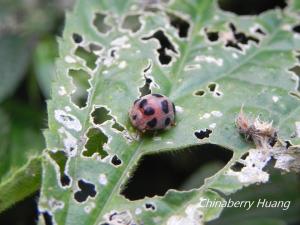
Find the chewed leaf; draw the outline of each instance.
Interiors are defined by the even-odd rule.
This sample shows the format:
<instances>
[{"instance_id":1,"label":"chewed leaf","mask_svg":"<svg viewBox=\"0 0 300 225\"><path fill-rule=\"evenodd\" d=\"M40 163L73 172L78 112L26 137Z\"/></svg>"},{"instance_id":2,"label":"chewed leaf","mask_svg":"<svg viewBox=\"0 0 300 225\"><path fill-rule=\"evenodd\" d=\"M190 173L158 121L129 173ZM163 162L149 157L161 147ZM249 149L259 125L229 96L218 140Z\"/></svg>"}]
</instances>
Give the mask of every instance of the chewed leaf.
<instances>
[{"instance_id":1,"label":"chewed leaf","mask_svg":"<svg viewBox=\"0 0 300 225\"><path fill-rule=\"evenodd\" d=\"M77 0L74 10L67 15L63 37L59 39L60 55L56 65L57 72L52 87L52 100L48 102L49 128L45 133L47 144L43 165L43 181L39 207L41 212L50 215L54 224L97 225L101 224L144 225L162 224L167 225L199 225L219 217L222 207L206 208L200 202L204 199L216 199L224 201L219 192L229 194L253 183L268 182L269 173L263 169L274 155L264 154L264 139L257 139L258 131L264 126L268 131L263 138L277 142L277 136L295 146L300 143L299 129L300 113L298 77L289 71L297 61L293 51L300 48L299 35L288 29L287 24L297 24L298 19L290 6L280 13L276 10L266 12L258 16L240 17L223 11L216 6L216 1L206 0L143 1L125 0ZM141 157L148 154L180 150L209 143L232 150L233 158L213 176L206 179L201 187L186 191L168 190L165 195L131 201L125 198L121 193ZM176 125L169 129L150 134L141 134L133 128L128 117L128 111L136 99L148 93L158 93L166 96L175 103ZM235 121L242 105L246 115L260 116L260 120L249 121L241 116L236 122L246 138L239 134ZM293 170L299 167L297 163L286 164L287 156L281 155L277 160L277 167ZM54 160L50 152L64 152L63 163ZM69 181L63 186L61 178L66 175ZM240 171L234 169L237 162L243 165ZM260 121L273 121L271 130L269 124ZM251 140L262 149L258 152ZM272 147L276 143L266 142ZM296 152L290 148L291 156Z\"/></svg>"}]
</instances>

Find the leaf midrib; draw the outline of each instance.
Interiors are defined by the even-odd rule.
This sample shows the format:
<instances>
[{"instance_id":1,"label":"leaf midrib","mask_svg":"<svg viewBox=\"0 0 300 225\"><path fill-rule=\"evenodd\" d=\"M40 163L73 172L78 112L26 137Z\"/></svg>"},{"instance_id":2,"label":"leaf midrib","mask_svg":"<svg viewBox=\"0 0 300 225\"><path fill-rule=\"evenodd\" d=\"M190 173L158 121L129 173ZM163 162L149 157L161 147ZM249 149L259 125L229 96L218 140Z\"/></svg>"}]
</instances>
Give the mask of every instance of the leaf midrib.
<instances>
[{"instance_id":1,"label":"leaf midrib","mask_svg":"<svg viewBox=\"0 0 300 225\"><path fill-rule=\"evenodd\" d=\"M124 182L124 179L134 163L136 163L136 160L139 158L140 154L139 150L140 150L143 144L143 141L141 141L139 145L136 148L133 154L128 163L121 174L120 178L115 185L111 191L100 212L96 219L96 222L92 224L98 224L105 211L104 212L105 206L109 204L111 199L114 197L114 194L119 193L118 190L123 182Z\"/></svg>"},{"instance_id":2,"label":"leaf midrib","mask_svg":"<svg viewBox=\"0 0 300 225\"><path fill-rule=\"evenodd\" d=\"M123 171L120 178L117 182L114 187L111 191L100 212L97 218L96 217L96 222L93 224L96 224L100 222L100 218L103 216L103 212L105 208L106 205L109 204L109 203L111 199L114 195L115 193L119 193L117 191L122 183L125 181L123 180L127 173L131 169L133 164L135 163L138 158L140 154L139 150L140 150L143 144L143 141L141 141L141 142L137 147L132 156L130 160ZM201 24L201 23L199 22L197 27L202 25ZM194 27L193 33L198 29L195 29ZM177 77L179 73L177 73L176 77ZM208 1L207 1L205 2L210 2ZM188 52L188 51L189 50L185 51ZM181 66L183 66L182 64ZM190 44L189 45L190 47ZM187 57L187 54L186 55Z\"/></svg>"}]
</instances>

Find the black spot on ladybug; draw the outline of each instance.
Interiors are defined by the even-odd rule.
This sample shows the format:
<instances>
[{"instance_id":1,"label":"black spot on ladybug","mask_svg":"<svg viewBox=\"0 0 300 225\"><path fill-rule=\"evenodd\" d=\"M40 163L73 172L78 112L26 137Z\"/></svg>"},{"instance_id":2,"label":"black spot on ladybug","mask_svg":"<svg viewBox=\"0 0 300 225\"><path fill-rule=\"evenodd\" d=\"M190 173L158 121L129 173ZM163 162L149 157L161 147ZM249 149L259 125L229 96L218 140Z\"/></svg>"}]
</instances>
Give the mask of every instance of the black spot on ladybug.
<instances>
[{"instance_id":1,"label":"black spot on ladybug","mask_svg":"<svg viewBox=\"0 0 300 225\"><path fill-rule=\"evenodd\" d=\"M165 119L165 126L168 126L169 125L171 120L170 119L169 117Z\"/></svg>"},{"instance_id":2,"label":"black spot on ladybug","mask_svg":"<svg viewBox=\"0 0 300 225\"><path fill-rule=\"evenodd\" d=\"M116 166L120 165L122 162L117 156L118 155L114 155L112 158L111 163L112 161L112 165L113 164Z\"/></svg>"},{"instance_id":3,"label":"black spot on ladybug","mask_svg":"<svg viewBox=\"0 0 300 225\"><path fill-rule=\"evenodd\" d=\"M157 123L157 119L155 118L153 118L153 119L147 122L147 124L150 128L154 128L155 127Z\"/></svg>"},{"instance_id":4,"label":"black spot on ladybug","mask_svg":"<svg viewBox=\"0 0 300 225\"><path fill-rule=\"evenodd\" d=\"M161 105L163 112L167 114L168 113L169 113L168 101L167 100L163 100L161 103Z\"/></svg>"},{"instance_id":5,"label":"black spot on ladybug","mask_svg":"<svg viewBox=\"0 0 300 225\"><path fill-rule=\"evenodd\" d=\"M139 104L140 109L141 108L144 108L145 105L147 105L147 99L143 99Z\"/></svg>"},{"instance_id":6,"label":"black spot on ladybug","mask_svg":"<svg viewBox=\"0 0 300 225\"><path fill-rule=\"evenodd\" d=\"M172 101L172 104L174 115L176 115L176 110L175 105Z\"/></svg>"},{"instance_id":7,"label":"black spot on ladybug","mask_svg":"<svg viewBox=\"0 0 300 225\"><path fill-rule=\"evenodd\" d=\"M158 94L153 94L151 95L159 98L164 96L161 96L163 95Z\"/></svg>"},{"instance_id":8,"label":"black spot on ladybug","mask_svg":"<svg viewBox=\"0 0 300 225\"><path fill-rule=\"evenodd\" d=\"M136 120L137 119L137 115L133 115L132 118L134 120Z\"/></svg>"},{"instance_id":9,"label":"black spot on ladybug","mask_svg":"<svg viewBox=\"0 0 300 225\"><path fill-rule=\"evenodd\" d=\"M209 129L204 130L196 131L194 134L197 138L202 139L210 137L208 136L213 132Z\"/></svg>"},{"instance_id":10,"label":"black spot on ladybug","mask_svg":"<svg viewBox=\"0 0 300 225\"><path fill-rule=\"evenodd\" d=\"M152 107L147 107L146 109L145 107L144 114L147 115L152 115L156 112L155 111Z\"/></svg>"}]
</instances>

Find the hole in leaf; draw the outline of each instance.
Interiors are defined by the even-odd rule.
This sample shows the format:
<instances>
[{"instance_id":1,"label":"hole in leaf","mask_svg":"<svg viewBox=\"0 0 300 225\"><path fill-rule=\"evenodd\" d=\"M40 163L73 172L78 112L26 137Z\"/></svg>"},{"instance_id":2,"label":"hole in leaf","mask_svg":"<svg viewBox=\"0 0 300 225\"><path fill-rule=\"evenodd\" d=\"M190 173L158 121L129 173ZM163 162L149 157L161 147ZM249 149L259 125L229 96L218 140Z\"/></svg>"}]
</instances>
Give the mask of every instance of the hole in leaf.
<instances>
[{"instance_id":1,"label":"hole in leaf","mask_svg":"<svg viewBox=\"0 0 300 225\"><path fill-rule=\"evenodd\" d=\"M80 189L79 191L75 192L74 197L78 202L82 202L86 201L89 196L91 197L95 197L96 193L97 193L95 189L95 185L86 181L82 180L79 180L78 182L78 186Z\"/></svg>"},{"instance_id":2,"label":"hole in leaf","mask_svg":"<svg viewBox=\"0 0 300 225\"><path fill-rule=\"evenodd\" d=\"M258 39L251 36L246 36L244 33L240 32L237 31L235 26L233 25L235 24L230 23L230 25L229 25L232 31L237 42L244 44L248 44L248 41L252 41L258 43L259 41Z\"/></svg>"},{"instance_id":3,"label":"hole in leaf","mask_svg":"<svg viewBox=\"0 0 300 225\"><path fill-rule=\"evenodd\" d=\"M300 25L297 25L293 27L293 32L300 33Z\"/></svg>"},{"instance_id":4,"label":"hole in leaf","mask_svg":"<svg viewBox=\"0 0 300 225\"><path fill-rule=\"evenodd\" d=\"M94 25L99 32L104 34L110 31L111 30L111 26L110 26L105 23L105 19L107 15L100 13L96 13L93 22Z\"/></svg>"},{"instance_id":5,"label":"hole in leaf","mask_svg":"<svg viewBox=\"0 0 300 225\"><path fill-rule=\"evenodd\" d=\"M105 122L105 121L113 119L114 123L112 127L117 130L121 132L125 130L125 128L116 121L110 114L109 110L108 110L104 107L98 107L100 108L95 108L91 115L92 115L94 123L99 125Z\"/></svg>"},{"instance_id":6,"label":"hole in leaf","mask_svg":"<svg viewBox=\"0 0 300 225\"><path fill-rule=\"evenodd\" d=\"M232 170L236 172L238 172L242 170L245 166L245 165L239 162L235 162L230 168Z\"/></svg>"},{"instance_id":7,"label":"hole in leaf","mask_svg":"<svg viewBox=\"0 0 300 225\"><path fill-rule=\"evenodd\" d=\"M93 69L97 66L96 65L97 56L93 53L80 46L76 49L75 54L76 55L84 60L85 60L86 64L89 68Z\"/></svg>"},{"instance_id":8,"label":"hole in leaf","mask_svg":"<svg viewBox=\"0 0 300 225\"><path fill-rule=\"evenodd\" d=\"M210 92L214 92L216 89L216 85L217 87L216 83L211 83L208 85L208 90L209 88Z\"/></svg>"},{"instance_id":9,"label":"hole in leaf","mask_svg":"<svg viewBox=\"0 0 300 225\"><path fill-rule=\"evenodd\" d=\"M194 91L194 95L199 96L203 96L205 93L205 91L203 90L199 90L195 92Z\"/></svg>"},{"instance_id":10,"label":"hole in leaf","mask_svg":"<svg viewBox=\"0 0 300 225\"><path fill-rule=\"evenodd\" d=\"M208 138L212 132L212 130L208 129L206 129L204 130L197 131L193 134L199 139L201 139Z\"/></svg>"},{"instance_id":11,"label":"hole in leaf","mask_svg":"<svg viewBox=\"0 0 300 225\"><path fill-rule=\"evenodd\" d=\"M278 136L276 131L273 136L272 134L272 137L269 138L268 142L271 147L273 147L276 143L278 139Z\"/></svg>"},{"instance_id":12,"label":"hole in leaf","mask_svg":"<svg viewBox=\"0 0 300 225\"><path fill-rule=\"evenodd\" d=\"M94 155L94 153L98 153L102 159L106 157L108 154L103 148L103 146L108 140L107 136L99 129L97 128L90 128L87 134L88 140L86 144L85 145L86 150L83 153L84 156L89 157Z\"/></svg>"},{"instance_id":13,"label":"hole in leaf","mask_svg":"<svg viewBox=\"0 0 300 225\"><path fill-rule=\"evenodd\" d=\"M83 40L82 36L76 33L73 33L72 37L74 41L74 42L78 44L82 42Z\"/></svg>"},{"instance_id":14,"label":"hole in leaf","mask_svg":"<svg viewBox=\"0 0 300 225\"><path fill-rule=\"evenodd\" d=\"M148 77L150 73L151 75L151 68L152 66L151 61L148 66L143 70L144 74L144 78L145 82L143 86L139 88L140 93L141 93L140 97L142 97L146 95L151 94L151 90L150 87L152 82L153 82L151 78Z\"/></svg>"},{"instance_id":15,"label":"hole in leaf","mask_svg":"<svg viewBox=\"0 0 300 225\"><path fill-rule=\"evenodd\" d=\"M64 174L62 174L61 178L61 182L62 186L69 186L70 184L70 177L68 175Z\"/></svg>"},{"instance_id":16,"label":"hole in leaf","mask_svg":"<svg viewBox=\"0 0 300 225\"><path fill-rule=\"evenodd\" d=\"M292 146L292 143L291 142L287 140L288 141L285 141L286 146L285 146L287 149Z\"/></svg>"},{"instance_id":17,"label":"hole in leaf","mask_svg":"<svg viewBox=\"0 0 300 225\"><path fill-rule=\"evenodd\" d=\"M113 128L121 132L125 130L125 129L122 125L118 123L114 120L114 123L112 127Z\"/></svg>"},{"instance_id":18,"label":"hole in leaf","mask_svg":"<svg viewBox=\"0 0 300 225\"><path fill-rule=\"evenodd\" d=\"M151 94L151 92L150 85L152 81L150 78L146 78L145 76L145 82L144 87L143 85L140 89L139 87L140 94L141 93L140 97L150 94Z\"/></svg>"},{"instance_id":19,"label":"hole in leaf","mask_svg":"<svg viewBox=\"0 0 300 225\"><path fill-rule=\"evenodd\" d=\"M219 92L215 92L216 96L221 96L221 93Z\"/></svg>"},{"instance_id":20,"label":"hole in leaf","mask_svg":"<svg viewBox=\"0 0 300 225\"><path fill-rule=\"evenodd\" d=\"M161 47L157 49L157 51L159 54L159 59L160 63L165 65L170 63L172 59L172 56L167 52L170 51L176 54L177 54L177 51L175 49L175 48L168 38L164 33L162 30L158 30L151 36L142 38L142 40L149 40L153 38L157 39L159 42Z\"/></svg>"},{"instance_id":21,"label":"hole in leaf","mask_svg":"<svg viewBox=\"0 0 300 225\"><path fill-rule=\"evenodd\" d=\"M146 203L145 206L146 209L155 211L156 208L154 207L156 206L150 203Z\"/></svg>"},{"instance_id":22,"label":"hole in leaf","mask_svg":"<svg viewBox=\"0 0 300 225\"><path fill-rule=\"evenodd\" d=\"M122 163L121 159L119 159L117 155L114 155L111 160L111 163L116 166L122 165L120 164Z\"/></svg>"},{"instance_id":23,"label":"hole in leaf","mask_svg":"<svg viewBox=\"0 0 300 225\"><path fill-rule=\"evenodd\" d=\"M229 26L231 30L234 37L234 39L228 39L226 44L224 45L227 47L231 47L236 49L242 51L240 44L245 45L247 45L249 41L255 42L257 45L259 42L260 41L256 38L250 35L249 36L242 32L237 31L237 30L234 24L232 23L230 23Z\"/></svg>"},{"instance_id":24,"label":"hole in leaf","mask_svg":"<svg viewBox=\"0 0 300 225\"><path fill-rule=\"evenodd\" d=\"M117 57L116 56L116 49L111 49L111 50L109 55L113 58Z\"/></svg>"},{"instance_id":25,"label":"hole in leaf","mask_svg":"<svg viewBox=\"0 0 300 225\"><path fill-rule=\"evenodd\" d=\"M68 158L65 152L63 151L58 151L54 153L52 152L49 153L49 154L54 161L56 162L59 167L60 173L60 181L62 186L69 186L71 181L69 176L65 173L66 163Z\"/></svg>"},{"instance_id":26,"label":"hole in leaf","mask_svg":"<svg viewBox=\"0 0 300 225\"><path fill-rule=\"evenodd\" d=\"M258 28L254 31L257 33L262 35L266 35L266 33L260 28Z\"/></svg>"},{"instance_id":27,"label":"hole in leaf","mask_svg":"<svg viewBox=\"0 0 300 225\"><path fill-rule=\"evenodd\" d=\"M69 70L69 76L72 77L74 85L76 86L76 88L75 92L73 92L71 96L72 102L81 108L86 106L87 101L88 97L88 91L87 91L90 87L88 80L90 77L88 73L86 71L82 70Z\"/></svg>"},{"instance_id":28,"label":"hole in leaf","mask_svg":"<svg viewBox=\"0 0 300 225\"><path fill-rule=\"evenodd\" d=\"M142 25L139 18L141 16L137 14L135 15L127 15L124 20L122 24L122 28L125 29L132 31L134 33L138 31L141 27Z\"/></svg>"},{"instance_id":29,"label":"hole in leaf","mask_svg":"<svg viewBox=\"0 0 300 225\"><path fill-rule=\"evenodd\" d=\"M245 165L243 163L236 161L238 162L236 162L229 168L232 169L234 171L238 172L242 170L243 167L244 169ZM249 152L247 152L241 156L241 159L244 160L249 156Z\"/></svg>"},{"instance_id":30,"label":"hole in leaf","mask_svg":"<svg viewBox=\"0 0 300 225\"><path fill-rule=\"evenodd\" d=\"M98 107L100 108L95 108L91 115L92 115L94 123L99 125L103 123L108 120L111 120L113 116L109 115L109 110L108 110L104 107Z\"/></svg>"},{"instance_id":31,"label":"hole in leaf","mask_svg":"<svg viewBox=\"0 0 300 225\"><path fill-rule=\"evenodd\" d=\"M53 225L54 224L53 221L52 215L46 211L44 213L43 211L43 216L45 224L46 225Z\"/></svg>"},{"instance_id":32,"label":"hole in leaf","mask_svg":"<svg viewBox=\"0 0 300 225\"><path fill-rule=\"evenodd\" d=\"M228 41L225 46L227 47L231 47L236 49L240 51L242 51L242 49L235 41L229 40Z\"/></svg>"},{"instance_id":33,"label":"hole in leaf","mask_svg":"<svg viewBox=\"0 0 300 225\"><path fill-rule=\"evenodd\" d=\"M122 195L131 200L143 199L145 197L151 197L155 195L164 195L169 189L184 190L190 190L194 188L199 188L204 183L204 179L211 176L221 169L232 158L232 151L229 150L216 145L208 144L190 147L179 151L172 151L172 153L166 152L158 154L146 155L141 158L137 164L137 168L133 175L123 186L121 193Z\"/></svg>"},{"instance_id":34,"label":"hole in leaf","mask_svg":"<svg viewBox=\"0 0 300 225\"><path fill-rule=\"evenodd\" d=\"M217 32L212 32L214 31L209 32L206 27L205 32L207 37L209 41L213 42L218 41L219 37L219 33Z\"/></svg>"},{"instance_id":35,"label":"hole in leaf","mask_svg":"<svg viewBox=\"0 0 300 225\"><path fill-rule=\"evenodd\" d=\"M246 0L242 1L238 0L219 0L218 2L221 9L228 11L233 12L239 15L254 15L259 14L267 10L273 9L276 8L280 8L282 9L287 6L287 4L285 0L271 0L267 1L255 0Z\"/></svg>"},{"instance_id":36,"label":"hole in leaf","mask_svg":"<svg viewBox=\"0 0 300 225\"><path fill-rule=\"evenodd\" d=\"M245 160L249 155L249 152L246 152L246 153L242 155L241 159Z\"/></svg>"},{"instance_id":37,"label":"hole in leaf","mask_svg":"<svg viewBox=\"0 0 300 225\"><path fill-rule=\"evenodd\" d=\"M171 13L167 13L168 16L170 20L170 24L178 30L178 36L181 38L186 38L188 36L188 32L190 25L187 21L180 17L176 15Z\"/></svg>"},{"instance_id":38,"label":"hole in leaf","mask_svg":"<svg viewBox=\"0 0 300 225\"><path fill-rule=\"evenodd\" d=\"M0 224L3 225L31 225L36 224L36 223L40 216L41 221L45 221L43 214L43 213L47 213L45 211L41 212L41 214L39 217L37 199L38 199L40 195L40 191L39 190L32 193L30 194L23 199L16 202L6 209L1 212L0 217ZM8 203L3 201L7 201L7 198L3 199L4 195L0 201L1 208L2 207L3 209L6 204ZM24 183L22 182L18 182L14 184L19 186L14 188L24 189ZM10 190L5 189L6 194L7 194L12 191ZM53 225L50 223L51 221L51 215L50 217L50 221L48 225ZM3 166L3 159L1 162L1 166ZM9 199L11 195L7 195ZM21 194L19 193L19 191L17 195ZM46 223L42 224L46 225ZM29 183L26 184L29 185Z\"/></svg>"}]
</instances>

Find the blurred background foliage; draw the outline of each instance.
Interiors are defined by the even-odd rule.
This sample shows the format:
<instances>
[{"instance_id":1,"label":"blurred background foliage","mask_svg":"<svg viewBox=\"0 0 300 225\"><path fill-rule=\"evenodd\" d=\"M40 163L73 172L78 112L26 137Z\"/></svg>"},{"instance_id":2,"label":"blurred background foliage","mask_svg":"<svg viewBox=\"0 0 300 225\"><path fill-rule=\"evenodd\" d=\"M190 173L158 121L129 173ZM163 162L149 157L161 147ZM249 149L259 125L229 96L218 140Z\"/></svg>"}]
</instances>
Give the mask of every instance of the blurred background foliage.
<instances>
[{"instance_id":1,"label":"blurred background foliage","mask_svg":"<svg viewBox=\"0 0 300 225\"><path fill-rule=\"evenodd\" d=\"M9 196L21 201L24 197L33 196L9 209L0 214L0 224L32 224L37 216L35 200L40 184L41 167L39 158L45 146L42 130L47 127L46 100L50 95L51 78L54 73L54 61L58 54L57 51L56 38L63 30L64 11L72 6L74 0L0 0L0 7L0 155L1 159L0 168L0 200L0 212L13 204ZM18 191L13 184L23 188Z\"/></svg>"},{"instance_id":2,"label":"blurred background foliage","mask_svg":"<svg viewBox=\"0 0 300 225\"><path fill-rule=\"evenodd\" d=\"M23 165L29 157L40 153L45 146L41 130L47 126L45 108L46 104L45 99L49 98L50 92L51 78L54 73L54 61L57 54L56 36L59 35L63 27L63 20L64 10L72 5L72 0L57 0L53 1L39 0L2 0L0 4L0 69L1 79L0 83L1 141L1 157L7 159L1 164L0 171L0 178L1 180L10 175L11 170L14 170Z\"/></svg>"},{"instance_id":3,"label":"blurred background foliage","mask_svg":"<svg viewBox=\"0 0 300 225\"><path fill-rule=\"evenodd\" d=\"M51 79L55 71L54 62L58 54L56 39L62 33L65 10L71 9L74 0L0 0L0 154L1 160L0 167L0 224L10 224L17 225L34 224L38 217L36 201L40 182L40 155L45 146L42 132L47 126L46 101L50 94ZM131 181L123 192L128 198L134 199L157 194L163 195L170 188L186 190L200 186L206 177L210 176L223 167L232 155L228 151L216 146L207 145L195 148L182 152L144 157ZM248 187L230 197L234 199L256 200L262 198L285 200L292 200L291 210L285 212L274 209L254 209L247 212L243 209L225 209L221 219L211 222L210 225L225 224L268 224L273 225L291 224L295 225L300 223L299 208L300 197L299 193L300 187L299 177L295 174L282 176L277 172L272 172L271 182L265 185ZM255 15L272 8L278 7L282 8L286 6L286 2L282 0L219 0L220 8L242 15ZM19 179L17 183L22 187L22 192L16 192L10 183L10 179ZM9 196L18 194L17 199L21 201L11 207L10 199L2 196ZM38 172L32 177L28 179L26 175L28 168ZM208 148L215 148L215 155L207 157ZM152 180L157 180L153 185Z\"/></svg>"}]
</instances>

